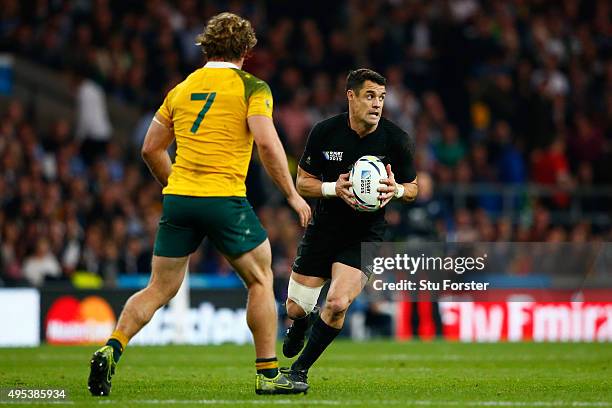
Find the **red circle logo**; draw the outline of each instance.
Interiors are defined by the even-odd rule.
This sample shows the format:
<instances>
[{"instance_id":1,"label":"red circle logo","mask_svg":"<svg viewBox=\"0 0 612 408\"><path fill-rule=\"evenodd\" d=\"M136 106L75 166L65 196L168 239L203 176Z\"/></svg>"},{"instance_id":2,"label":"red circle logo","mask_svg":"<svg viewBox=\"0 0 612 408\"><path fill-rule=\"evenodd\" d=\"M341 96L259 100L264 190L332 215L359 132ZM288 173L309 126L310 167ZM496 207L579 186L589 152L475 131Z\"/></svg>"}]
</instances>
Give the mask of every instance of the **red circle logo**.
<instances>
[{"instance_id":1,"label":"red circle logo","mask_svg":"<svg viewBox=\"0 0 612 408\"><path fill-rule=\"evenodd\" d=\"M45 333L46 341L51 344L87 344L104 342L112 332L116 322L114 312L106 300L99 296L88 296L80 301L72 296L62 296L52 304L47 314L45 322Z\"/></svg>"}]
</instances>

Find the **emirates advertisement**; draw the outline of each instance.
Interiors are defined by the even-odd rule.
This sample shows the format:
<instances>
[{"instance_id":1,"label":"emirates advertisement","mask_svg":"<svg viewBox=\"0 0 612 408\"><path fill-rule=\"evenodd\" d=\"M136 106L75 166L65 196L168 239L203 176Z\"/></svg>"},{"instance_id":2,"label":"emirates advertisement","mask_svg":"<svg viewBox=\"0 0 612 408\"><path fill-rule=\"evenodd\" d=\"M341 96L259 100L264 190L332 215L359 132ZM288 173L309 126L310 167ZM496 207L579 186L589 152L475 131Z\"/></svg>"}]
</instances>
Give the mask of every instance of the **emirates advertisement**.
<instances>
[{"instance_id":1,"label":"emirates advertisement","mask_svg":"<svg viewBox=\"0 0 612 408\"><path fill-rule=\"evenodd\" d=\"M543 342L612 342L612 302L553 302L531 301L509 301L507 302L441 302L436 304L421 302L398 302L397 307L396 335L398 339L405 340L415 337L432 338L438 334L449 340L456 340L466 342L528 341ZM437 304L439 313L434 312Z\"/></svg>"}]
</instances>

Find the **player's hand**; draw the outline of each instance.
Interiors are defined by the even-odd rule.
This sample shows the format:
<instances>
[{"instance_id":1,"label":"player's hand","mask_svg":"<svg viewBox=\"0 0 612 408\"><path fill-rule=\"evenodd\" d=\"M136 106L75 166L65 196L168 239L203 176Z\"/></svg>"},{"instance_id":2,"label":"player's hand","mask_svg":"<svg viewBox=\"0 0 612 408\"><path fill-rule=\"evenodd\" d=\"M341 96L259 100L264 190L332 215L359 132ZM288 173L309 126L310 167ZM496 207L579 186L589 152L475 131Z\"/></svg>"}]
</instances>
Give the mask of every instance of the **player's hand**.
<instances>
[{"instance_id":1,"label":"player's hand","mask_svg":"<svg viewBox=\"0 0 612 408\"><path fill-rule=\"evenodd\" d=\"M349 172L344 174L340 174L336 183L336 195L344 201L353 208L355 208L356 202L355 197L352 191L351 192L352 183L349 179Z\"/></svg>"},{"instance_id":2,"label":"player's hand","mask_svg":"<svg viewBox=\"0 0 612 408\"><path fill-rule=\"evenodd\" d=\"M380 198L381 202L381 208L385 206L388 202L392 200L395 195L396 189L396 184L394 174L391 169L391 165L387 164L386 168L387 174L387 178L379 180L383 186L379 187L377 191L381 192Z\"/></svg>"},{"instance_id":3,"label":"player's hand","mask_svg":"<svg viewBox=\"0 0 612 408\"><path fill-rule=\"evenodd\" d=\"M308 224L311 218L311 209L307 202L296 192L296 193L289 197L287 200L289 204L298 215L300 220L300 225L305 228Z\"/></svg>"}]
</instances>

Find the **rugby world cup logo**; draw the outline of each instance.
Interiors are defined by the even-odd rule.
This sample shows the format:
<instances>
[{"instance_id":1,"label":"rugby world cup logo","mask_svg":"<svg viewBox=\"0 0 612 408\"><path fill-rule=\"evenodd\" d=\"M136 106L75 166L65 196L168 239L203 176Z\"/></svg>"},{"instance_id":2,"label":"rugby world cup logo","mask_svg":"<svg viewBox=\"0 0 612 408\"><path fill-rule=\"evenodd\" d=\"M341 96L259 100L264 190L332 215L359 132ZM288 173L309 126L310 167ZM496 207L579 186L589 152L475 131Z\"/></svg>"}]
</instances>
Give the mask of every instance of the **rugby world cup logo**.
<instances>
[{"instance_id":1,"label":"rugby world cup logo","mask_svg":"<svg viewBox=\"0 0 612 408\"><path fill-rule=\"evenodd\" d=\"M369 170L362 170L361 173L361 194L370 194L370 187L371 171Z\"/></svg>"},{"instance_id":2,"label":"rugby world cup logo","mask_svg":"<svg viewBox=\"0 0 612 408\"><path fill-rule=\"evenodd\" d=\"M334 161L341 162L342 160L343 152L333 151L324 151L323 154L325 159L329 161Z\"/></svg>"}]
</instances>

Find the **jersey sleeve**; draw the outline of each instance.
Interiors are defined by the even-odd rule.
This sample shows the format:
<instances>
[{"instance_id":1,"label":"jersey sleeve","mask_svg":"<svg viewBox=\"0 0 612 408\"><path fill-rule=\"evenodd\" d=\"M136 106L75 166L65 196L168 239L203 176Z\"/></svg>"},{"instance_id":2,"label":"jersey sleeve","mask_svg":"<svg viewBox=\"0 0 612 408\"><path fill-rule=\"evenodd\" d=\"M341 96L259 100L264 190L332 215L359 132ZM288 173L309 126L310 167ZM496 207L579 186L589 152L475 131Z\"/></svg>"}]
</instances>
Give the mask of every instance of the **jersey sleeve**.
<instances>
[{"instance_id":1,"label":"jersey sleeve","mask_svg":"<svg viewBox=\"0 0 612 408\"><path fill-rule=\"evenodd\" d=\"M168 120L168 121L173 122L172 115L173 110L172 109L172 97L176 88L175 88L170 91L169 91L160 107L157 112L158 113L163 117Z\"/></svg>"},{"instance_id":2,"label":"jersey sleeve","mask_svg":"<svg viewBox=\"0 0 612 408\"><path fill-rule=\"evenodd\" d=\"M268 85L264 81L256 80L252 86L248 103L247 117L257 115L261 115L272 118L273 106L273 100L271 91Z\"/></svg>"},{"instance_id":3,"label":"jersey sleeve","mask_svg":"<svg viewBox=\"0 0 612 408\"><path fill-rule=\"evenodd\" d=\"M299 163L299 165L302 169L311 174L317 176L321 175L323 171L323 154L321 148L321 142L322 133L321 126L317 123L313 128L309 134L305 148Z\"/></svg>"},{"instance_id":4,"label":"jersey sleeve","mask_svg":"<svg viewBox=\"0 0 612 408\"><path fill-rule=\"evenodd\" d=\"M409 183L415 180L417 175L414 166L414 155L415 149L414 140L406 133L400 130L395 136L395 141L393 149L393 159L391 163L393 172L397 183Z\"/></svg>"}]
</instances>

